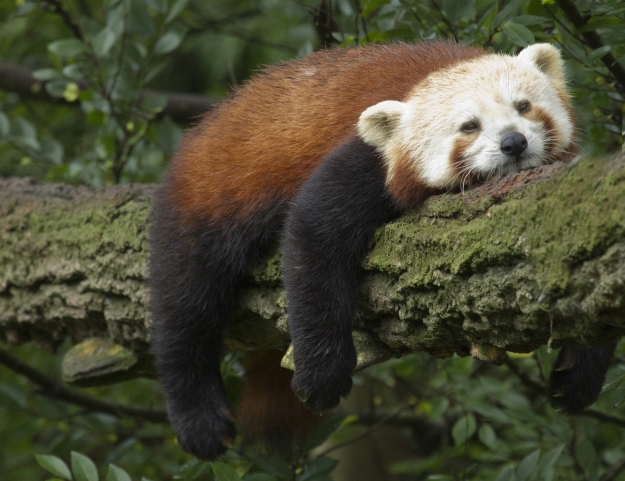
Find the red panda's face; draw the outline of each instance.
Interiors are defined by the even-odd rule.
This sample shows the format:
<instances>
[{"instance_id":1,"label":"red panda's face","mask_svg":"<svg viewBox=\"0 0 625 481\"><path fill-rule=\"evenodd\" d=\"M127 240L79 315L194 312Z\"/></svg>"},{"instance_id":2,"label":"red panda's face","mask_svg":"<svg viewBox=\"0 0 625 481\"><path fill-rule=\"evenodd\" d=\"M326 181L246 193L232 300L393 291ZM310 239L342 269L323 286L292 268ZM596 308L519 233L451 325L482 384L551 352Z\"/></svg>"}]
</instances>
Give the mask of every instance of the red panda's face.
<instances>
[{"instance_id":1,"label":"red panda's face","mask_svg":"<svg viewBox=\"0 0 625 481\"><path fill-rule=\"evenodd\" d=\"M449 187L487 178L496 174L503 174L533 167L567 157L573 149L573 126L561 59L556 48L545 44L538 44L523 51L516 57L489 55L432 74L417 86L405 102L388 101L372 106L363 113L358 124L358 132L365 141L377 147L388 164L388 181L398 171L397 162L409 162L419 180L432 187Z\"/></svg>"}]
</instances>

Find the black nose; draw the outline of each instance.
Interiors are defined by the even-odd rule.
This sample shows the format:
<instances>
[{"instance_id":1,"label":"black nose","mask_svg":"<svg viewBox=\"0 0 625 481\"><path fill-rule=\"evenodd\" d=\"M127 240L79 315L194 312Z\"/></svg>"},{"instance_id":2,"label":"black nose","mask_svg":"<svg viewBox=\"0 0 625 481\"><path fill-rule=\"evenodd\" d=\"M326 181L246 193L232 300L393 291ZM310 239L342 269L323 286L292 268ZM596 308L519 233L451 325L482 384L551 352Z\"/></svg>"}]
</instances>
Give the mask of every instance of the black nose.
<instances>
[{"instance_id":1,"label":"black nose","mask_svg":"<svg viewBox=\"0 0 625 481\"><path fill-rule=\"evenodd\" d=\"M501 150L504 154L512 156L517 157L527 149L528 143L525 137L521 133L517 132L507 132L503 137L501 144Z\"/></svg>"}]
</instances>

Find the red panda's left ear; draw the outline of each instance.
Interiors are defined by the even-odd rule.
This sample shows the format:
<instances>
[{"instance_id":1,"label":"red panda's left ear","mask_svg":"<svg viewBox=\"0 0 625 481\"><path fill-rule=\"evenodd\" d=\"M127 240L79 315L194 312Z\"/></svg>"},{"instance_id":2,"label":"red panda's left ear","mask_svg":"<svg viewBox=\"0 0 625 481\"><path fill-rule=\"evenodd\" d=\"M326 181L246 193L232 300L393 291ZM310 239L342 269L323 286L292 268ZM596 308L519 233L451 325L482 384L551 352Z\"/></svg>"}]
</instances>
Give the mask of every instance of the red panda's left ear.
<instances>
[{"instance_id":1,"label":"red panda's left ear","mask_svg":"<svg viewBox=\"0 0 625 481\"><path fill-rule=\"evenodd\" d=\"M557 83L566 83L564 63L560 55L560 51L552 45L545 43L540 43L525 48L518 54L518 58L525 59L533 63L540 70Z\"/></svg>"},{"instance_id":2,"label":"red panda's left ear","mask_svg":"<svg viewBox=\"0 0 625 481\"><path fill-rule=\"evenodd\" d=\"M407 109L407 105L402 102L389 100L378 103L366 109L361 115L357 124L357 131L361 138L367 143L380 149L384 149L398 127L401 117Z\"/></svg>"}]
</instances>

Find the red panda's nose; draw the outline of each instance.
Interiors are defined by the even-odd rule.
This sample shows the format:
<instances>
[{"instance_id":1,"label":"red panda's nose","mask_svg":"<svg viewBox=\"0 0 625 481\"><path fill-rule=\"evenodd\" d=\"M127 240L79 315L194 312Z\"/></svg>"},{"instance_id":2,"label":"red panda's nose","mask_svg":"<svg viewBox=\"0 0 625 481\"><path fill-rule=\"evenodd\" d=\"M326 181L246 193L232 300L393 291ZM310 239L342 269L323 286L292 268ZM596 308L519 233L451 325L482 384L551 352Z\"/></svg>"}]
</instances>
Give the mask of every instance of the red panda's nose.
<instances>
[{"instance_id":1,"label":"red panda's nose","mask_svg":"<svg viewBox=\"0 0 625 481\"><path fill-rule=\"evenodd\" d=\"M504 154L512 156L517 157L527 149L528 143L525 137L521 133L517 132L507 132L503 137L501 143L501 150Z\"/></svg>"}]
</instances>

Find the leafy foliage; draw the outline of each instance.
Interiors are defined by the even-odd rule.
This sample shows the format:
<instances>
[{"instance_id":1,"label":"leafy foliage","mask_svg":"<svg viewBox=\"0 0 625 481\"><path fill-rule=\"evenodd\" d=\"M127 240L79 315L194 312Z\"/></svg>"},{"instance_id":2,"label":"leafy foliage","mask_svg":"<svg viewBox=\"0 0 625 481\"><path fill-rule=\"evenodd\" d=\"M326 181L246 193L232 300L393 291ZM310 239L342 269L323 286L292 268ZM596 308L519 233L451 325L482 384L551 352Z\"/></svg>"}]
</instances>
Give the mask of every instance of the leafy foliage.
<instances>
[{"instance_id":1,"label":"leafy foliage","mask_svg":"<svg viewBox=\"0 0 625 481\"><path fill-rule=\"evenodd\" d=\"M4 60L30 68L35 80L28 92L12 87L0 92L0 175L30 175L52 181L79 182L99 186L115 183L155 181L179 144L184 127L165 114L171 90L221 97L247 79L258 66L303 55L325 43L346 47L373 42L441 38L481 45L493 51L513 53L536 41L555 43L563 50L573 90L582 146L590 153L607 153L622 146L622 107L625 87L614 67L625 65L625 6L609 0L574 2L587 23L577 29L556 0L514 0L506 3L489 0L360 0L313 1L279 0L225 2L217 0L99 0L91 2L46 0L0 0L0 48ZM625 412L625 352L622 345L596 408L576 418L563 418L547 406L543 388L553 355L544 348L528 356L516 356L507 367L497 368L466 358L437 360L419 354L385 362L355 376L356 391L341 413L328 419L311 438L309 451L288 459L239 442L219 461L205 464L179 451L170 426L90 412L57 399L42 396L28 382L7 370L0 370L0 479L49 479L125 481L129 479L164 479L236 481L329 481L345 464L340 479L358 479L358 467L381 479L530 481L535 480L594 480L625 479ZM144 404L164 409L163 395L155 381L137 380L88 390L89 394L118 403ZM392 430L391 454L376 464L371 456L338 463L328 455L362 437L361 445L385 429ZM58 378L58 358L30 345L12 350L54 378ZM240 368L234 356L224 363L227 384L235 394ZM597 32L604 45L592 49L583 34ZM616 63L603 62L611 54Z\"/></svg>"}]
</instances>

